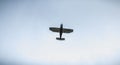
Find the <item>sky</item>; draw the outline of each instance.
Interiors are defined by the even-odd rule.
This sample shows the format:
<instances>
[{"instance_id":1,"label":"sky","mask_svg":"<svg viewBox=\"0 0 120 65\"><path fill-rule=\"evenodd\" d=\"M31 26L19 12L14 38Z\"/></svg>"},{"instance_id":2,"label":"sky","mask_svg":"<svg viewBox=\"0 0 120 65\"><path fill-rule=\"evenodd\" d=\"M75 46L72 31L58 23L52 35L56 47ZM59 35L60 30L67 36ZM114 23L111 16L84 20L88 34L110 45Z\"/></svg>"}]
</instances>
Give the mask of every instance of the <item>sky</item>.
<instances>
[{"instance_id":1,"label":"sky","mask_svg":"<svg viewBox=\"0 0 120 65\"><path fill-rule=\"evenodd\" d=\"M20 64L22 65L26 64L31 65L31 64L35 65L120 65L120 61L119 63L120 57L120 26L120 1L118 0L1 0L0 3L0 64L11 64L16 65ZM69 28L74 29L74 32L69 34L63 34L63 38L65 38L65 41L62 41L56 40L56 37L59 37L59 34L51 31L50 32L49 27L59 27L62 22L65 28Z\"/></svg>"}]
</instances>

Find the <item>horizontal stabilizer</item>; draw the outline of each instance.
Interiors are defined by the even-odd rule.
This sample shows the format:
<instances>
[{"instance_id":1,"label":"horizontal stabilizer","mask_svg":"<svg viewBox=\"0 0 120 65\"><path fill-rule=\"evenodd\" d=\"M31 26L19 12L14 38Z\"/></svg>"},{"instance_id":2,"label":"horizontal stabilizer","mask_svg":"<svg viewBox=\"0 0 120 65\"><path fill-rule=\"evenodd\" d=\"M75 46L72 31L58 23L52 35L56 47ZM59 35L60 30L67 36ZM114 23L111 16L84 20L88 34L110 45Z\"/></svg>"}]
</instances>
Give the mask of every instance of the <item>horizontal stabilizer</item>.
<instances>
[{"instance_id":1,"label":"horizontal stabilizer","mask_svg":"<svg viewBox=\"0 0 120 65\"><path fill-rule=\"evenodd\" d=\"M55 38L58 40L65 40L65 38Z\"/></svg>"}]
</instances>

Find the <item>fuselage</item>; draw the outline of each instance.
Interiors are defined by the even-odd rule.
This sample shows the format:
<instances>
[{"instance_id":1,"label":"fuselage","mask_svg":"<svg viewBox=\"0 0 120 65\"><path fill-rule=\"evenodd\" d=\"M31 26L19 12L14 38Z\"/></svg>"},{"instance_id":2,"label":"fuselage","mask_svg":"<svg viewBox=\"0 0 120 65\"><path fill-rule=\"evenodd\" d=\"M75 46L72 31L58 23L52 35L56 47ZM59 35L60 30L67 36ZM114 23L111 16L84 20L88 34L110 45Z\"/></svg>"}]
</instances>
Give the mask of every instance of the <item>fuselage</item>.
<instances>
[{"instance_id":1,"label":"fuselage","mask_svg":"<svg viewBox=\"0 0 120 65\"><path fill-rule=\"evenodd\" d=\"M60 33L59 31L60 35L60 40L62 38L63 28L63 24L61 24L60 27Z\"/></svg>"}]
</instances>

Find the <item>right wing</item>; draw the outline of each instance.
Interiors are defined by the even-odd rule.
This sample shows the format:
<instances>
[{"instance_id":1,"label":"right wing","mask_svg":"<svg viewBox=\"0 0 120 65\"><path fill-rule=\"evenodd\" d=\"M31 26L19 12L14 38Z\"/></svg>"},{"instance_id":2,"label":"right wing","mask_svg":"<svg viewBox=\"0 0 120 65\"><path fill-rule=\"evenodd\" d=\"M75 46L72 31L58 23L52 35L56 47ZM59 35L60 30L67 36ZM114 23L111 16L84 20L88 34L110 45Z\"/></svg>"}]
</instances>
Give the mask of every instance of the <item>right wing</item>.
<instances>
[{"instance_id":1,"label":"right wing","mask_svg":"<svg viewBox=\"0 0 120 65\"><path fill-rule=\"evenodd\" d=\"M49 29L54 32L60 32L60 28L54 27L50 27Z\"/></svg>"},{"instance_id":2,"label":"right wing","mask_svg":"<svg viewBox=\"0 0 120 65\"><path fill-rule=\"evenodd\" d=\"M73 29L69 29L63 28L63 33L69 33L73 32Z\"/></svg>"}]
</instances>

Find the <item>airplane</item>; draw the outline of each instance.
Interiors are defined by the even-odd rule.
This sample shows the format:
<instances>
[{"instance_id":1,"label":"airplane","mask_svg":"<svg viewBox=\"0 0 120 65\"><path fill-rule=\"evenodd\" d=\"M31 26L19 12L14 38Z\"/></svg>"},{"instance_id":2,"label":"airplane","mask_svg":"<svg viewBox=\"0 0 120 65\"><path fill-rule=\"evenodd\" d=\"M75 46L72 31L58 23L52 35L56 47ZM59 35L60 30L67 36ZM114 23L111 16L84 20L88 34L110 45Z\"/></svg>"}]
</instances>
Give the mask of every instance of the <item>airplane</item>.
<instances>
[{"instance_id":1,"label":"airplane","mask_svg":"<svg viewBox=\"0 0 120 65\"><path fill-rule=\"evenodd\" d=\"M65 38L62 38L62 34L65 33L69 33L73 32L73 29L71 29L63 28L63 23L62 25L61 23L60 28L56 27L49 27L49 30L53 31L51 32L55 32L59 33L60 37L56 37L57 40L65 40Z\"/></svg>"}]
</instances>

